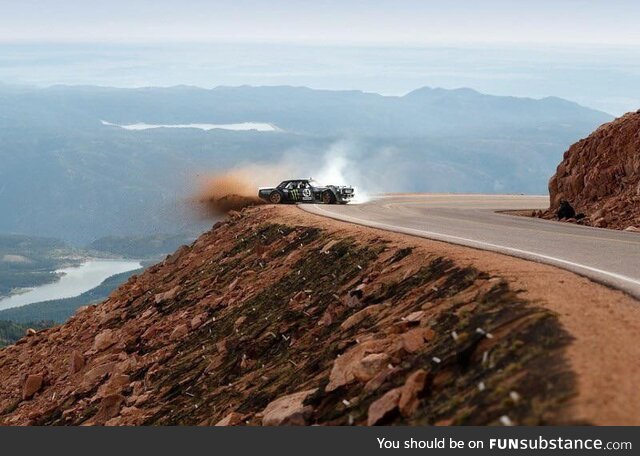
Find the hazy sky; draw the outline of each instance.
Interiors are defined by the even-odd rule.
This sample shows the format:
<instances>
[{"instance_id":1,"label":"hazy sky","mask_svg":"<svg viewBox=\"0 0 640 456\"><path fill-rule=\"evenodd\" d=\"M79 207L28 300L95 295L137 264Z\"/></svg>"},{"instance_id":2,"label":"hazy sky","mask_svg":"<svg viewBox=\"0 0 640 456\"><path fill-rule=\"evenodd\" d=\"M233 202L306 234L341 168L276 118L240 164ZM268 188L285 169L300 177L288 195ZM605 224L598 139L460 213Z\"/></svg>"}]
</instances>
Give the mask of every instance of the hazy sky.
<instances>
[{"instance_id":1,"label":"hazy sky","mask_svg":"<svg viewBox=\"0 0 640 456\"><path fill-rule=\"evenodd\" d=\"M539 0L528 2L510 0L206 0L0 0L0 41L137 42L223 41L344 44L372 44L541 43L549 44L594 43L602 45L638 45L640 41L640 0Z\"/></svg>"},{"instance_id":2,"label":"hazy sky","mask_svg":"<svg viewBox=\"0 0 640 456\"><path fill-rule=\"evenodd\" d=\"M86 84L125 87L187 85L210 87L221 85L297 85L328 89L356 89L398 96L425 85L449 88L470 87L490 94L537 97L559 96L615 114L640 108L640 0L539 0L527 2L514 0L159 0L0 0L0 83L37 85Z\"/></svg>"}]
</instances>

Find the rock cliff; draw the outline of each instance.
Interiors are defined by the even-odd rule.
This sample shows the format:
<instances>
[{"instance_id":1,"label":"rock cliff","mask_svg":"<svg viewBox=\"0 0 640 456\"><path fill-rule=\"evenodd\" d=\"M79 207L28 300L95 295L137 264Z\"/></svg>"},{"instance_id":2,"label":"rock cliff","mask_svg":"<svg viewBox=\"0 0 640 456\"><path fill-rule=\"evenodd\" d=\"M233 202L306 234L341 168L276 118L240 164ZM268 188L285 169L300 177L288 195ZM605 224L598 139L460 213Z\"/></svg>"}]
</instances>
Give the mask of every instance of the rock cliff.
<instances>
[{"instance_id":1,"label":"rock cliff","mask_svg":"<svg viewBox=\"0 0 640 456\"><path fill-rule=\"evenodd\" d=\"M581 223L598 227L604 227L634 231L640 229L640 112L628 114L602 126L587 138L580 141L569 148L549 184L551 207L546 215L551 218L557 211L562 201L568 201L578 213L583 213L585 217Z\"/></svg>"}]
</instances>

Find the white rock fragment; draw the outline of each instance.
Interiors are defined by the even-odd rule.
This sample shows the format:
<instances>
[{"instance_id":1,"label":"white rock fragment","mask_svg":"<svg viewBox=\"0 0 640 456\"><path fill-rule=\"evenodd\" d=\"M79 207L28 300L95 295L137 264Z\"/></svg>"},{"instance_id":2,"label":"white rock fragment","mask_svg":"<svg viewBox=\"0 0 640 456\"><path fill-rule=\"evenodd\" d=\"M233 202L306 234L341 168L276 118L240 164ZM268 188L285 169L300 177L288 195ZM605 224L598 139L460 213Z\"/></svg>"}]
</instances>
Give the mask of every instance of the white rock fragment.
<instances>
[{"instance_id":1,"label":"white rock fragment","mask_svg":"<svg viewBox=\"0 0 640 456\"><path fill-rule=\"evenodd\" d=\"M502 425L507 426L513 426L514 424L510 418L506 415L504 415L500 417L500 421Z\"/></svg>"}]
</instances>

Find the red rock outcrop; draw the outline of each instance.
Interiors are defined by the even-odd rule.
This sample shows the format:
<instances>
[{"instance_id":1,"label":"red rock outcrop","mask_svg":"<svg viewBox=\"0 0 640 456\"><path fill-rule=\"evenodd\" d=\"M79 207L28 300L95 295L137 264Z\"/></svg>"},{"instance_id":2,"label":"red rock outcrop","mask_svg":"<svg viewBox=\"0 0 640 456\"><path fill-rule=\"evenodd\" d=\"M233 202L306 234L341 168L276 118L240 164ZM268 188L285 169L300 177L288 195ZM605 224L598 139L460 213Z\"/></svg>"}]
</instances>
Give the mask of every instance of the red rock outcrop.
<instances>
[{"instance_id":1,"label":"red rock outcrop","mask_svg":"<svg viewBox=\"0 0 640 456\"><path fill-rule=\"evenodd\" d=\"M387 239L378 231L361 229L356 234L335 225L319 227L301 222L284 208L260 207L242 211L119 288L103 303L81 308L67 323L23 338L0 352L0 425L81 425L200 424L204 425L383 424L498 424L504 415L517 424L554 423L573 392L572 376L562 358L568 340L554 314L523 299L506 280L454 262L413 244L413 240ZM516 405L510 398L510 391L526 392Z\"/></svg>"},{"instance_id":2,"label":"red rock outcrop","mask_svg":"<svg viewBox=\"0 0 640 456\"><path fill-rule=\"evenodd\" d=\"M575 209L577 213L583 213L586 217L580 222L591 226L633 230L640 228L640 113L631 113L602 126L587 138L582 140L570 147L549 183L551 206L546 216L552 218L563 200L568 201Z\"/></svg>"}]
</instances>

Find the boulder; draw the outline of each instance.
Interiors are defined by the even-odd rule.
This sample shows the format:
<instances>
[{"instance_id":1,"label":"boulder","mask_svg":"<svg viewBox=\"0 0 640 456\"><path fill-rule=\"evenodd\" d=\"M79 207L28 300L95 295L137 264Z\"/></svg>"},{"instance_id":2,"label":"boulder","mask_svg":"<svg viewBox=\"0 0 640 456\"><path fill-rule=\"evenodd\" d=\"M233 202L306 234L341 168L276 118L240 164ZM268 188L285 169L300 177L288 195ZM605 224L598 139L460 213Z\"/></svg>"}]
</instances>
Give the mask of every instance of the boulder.
<instances>
[{"instance_id":1,"label":"boulder","mask_svg":"<svg viewBox=\"0 0 640 456\"><path fill-rule=\"evenodd\" d=\"M113 418L119 414L120 410L125 398L120 394L114 394L105 397L102 399L98 411L94 417L93 422L97 424L102 424Z\"/></svg>"},{"instance_id":2,"label":"boulder","mask_svg":"<svg viewBox=\"0 0 640 456\"><path fill-rule=\"evenodd\" d=\"M379 304L375 305L370 305L348 317L340 326L340 330L347 330L359 324L367 318L371 316L376 315L381 309L384 305Z\"/></svg>"},{"instance_id":3,"label":"boulder","mask_svg":"<svg viewBox=\"0 0 640 456\"><path fill-rule=\"evenodd\" d=\"M175 341L180 339L187 335L189 333L189 329L187 325L185 324L181 324L177 326L176 326L174 330L172 332L170 336L170 340Z\"/></svg>"},{"instance_id":4,"label":"boulder","mask_svg":"<svg viewBox=\"0 0 640 456\"><path fill-rule=\"evenodd\" d=\"M155 303L157 304L161 304L167 301L173 300L176 296L179 291L180 291L180 286L176 286L171 289L165 292L156 294L154 298Z\"/></svg>"},{"instance_id":5,"label":"boulder","mask_svg":"<svg viewBox=\"0 0 640 456\"><path fill-rule=\"evenodd\" d=\"M421 310L419 310L409 314L401 319L405 322L410 323L419 323L422 318L425 314L425 311Z\"/></svg>"},{"instance_id":6,"label":"boulder","mask_svg":"<svg viewBox=\"0 0 640 456\"><path fill-rule=\"evenodd\" d=\"M206 321L207 315L206 313L202 313L193 317L190 322L190 326L192 330L194 330L198 328Z\"/></svg>"},{"instance_id":7,"label":"boulder","mask_svg":"<svg viewBox=\"0 0 640 456\"><path fill-rule=\"evenodd\" d=\"M91 388L98 382L103 379L106 375L112 373L115 369L117 362L113 361L109 362L103 363L91 368L84 374L82 382L82 386L86 388Z\"/></svg>"},{"instance_id":8,"label":"boulder","mask_svg":"<svg viewBox=\"0 0 640 456\"><path fill-rule=\"evenodd\" d=\"M399 369L394 367L382 370L375 376L365 384L364 389L367 392L373 392L380 388L383 384L399 371Z\"/></svg>"},{"instance_id":9,"label":"boulder","mask_svg":"<svg viewBox=\"0 0 640 456\"><path fill-rule=\"evenodd\" d=\"M101 351L105 350L115 344L116 344L117 340L114 333L111 329L107 329L97 334L94 340L93 348L97 351Z\"/></svg>"},{"instance_id":10,"label":"boulder","mask_svg":"<svg viewBox=\"0 0 640 456\"><path fill-rule=\"evenodd\" d=\"M411 353L417 352L425 346L425 341L429 340L434 337L434 332L429 328L418 327L409 330L401 335L400 337L402 344L402 346L406 352Z\"/></svg>"},{"instance_id":11,"label":"boulder","mask_svg":"<svg viewBox=\"0 0 640 456\"><path fill-rule=\"evenodd\" d=\"M315 393L315 389L301 391L296 393L281 397L269 403L262 413L262 424L266 426L297 425L303 425L307 424L306 420L308 416L312 411L312 407L303 405L304 400L310 395Z\"/></svg>"},{"instance_id":12,"label":"boulder","mask_svg":"<svg viewBox=\"0 0 640 456\"><path fill-rule=\"evenodd\" d=\"M387 416L397 409L402 393L400 388L396 388L389 391L370 405L368 410L367 425L371 426L377 424Z\"/></svg>"},{"instance_id":13,"label":"boulder","mask_svg":"<svg viewBox=\"0 0 640 456\"><path fill-rule=\"evenodd\" d=\"M116 365L114 371L115 373L122 374L129 373L136 369L138 364L137 360L135 356L129 356L125 355Z\"/></svg>"},{"instance_id":14,"label":"boulder","mask_svg":"<svg viewBox=\"0 0 640 456\"><path fill-rule=\"evenodd\" d=\"M146 341L150 341L154 339L158 333L159 329L157 325L150 325L141 336L142 339Z\"/></svg>"},{"instance_id":15,"label":"boulder","mask_svg":"<svg viewBox=\"0 0 640 456\"><path fill-rule=\"evenodd\" d=\"M227 339L223 339L215 343L216 348L219 354L223 355L227 353L228 349L227 343Z\"/></svg>"},{"instance_id":16,"label":"boulder","mask_svg":"<svg viewBox=\"0 0 640 456\"><path fill-rule=\"evenodd\" d=\"M428 373L424 370L420 369L410 374L401 389L401 393L398 405L401 414L406 417L409 417L413 415L417 409L419 404L419 398L427 385Z\"/></svg>"},{"instance_id":17,"label":"boulder","mask_svg":"<svg viewBox=\"0 0 640 456\"><path fill-rule=\"evenodd\" d=\"M386 353L374 353L366 356L361 359L360 362L354 365L353 374L356 380L367 382L379 373L387 368L389 364L390 358Z\"/></svg>"},{"instance_id":18,"label":"boulder","mask_svg":"<svg viewBox=\"0 0 640 456\"><path fill-rule=\"evenodd\" d=\"M75 374L83 369L85 365L85 358L78 350L74 350L70 356L69 365L69 369L71 374Z\"/></svg>"},{"instance_id":19,"label":"boulder","mask_svg":"<svg viewBox=\"0 0 640 456\"><path fill-rule=\"evenodd\" d=\"M348 384L357 380L366 381L372 378L381 370L386 367L386 363L382 362L385 356L383 352L391 343L387 340L370 340L361 343L352 348L335 360L332 369L330 373L329 382L325 388L328 393L344 385ZM370 357L367 356L373 354L376 356ZM364 358L368 359L363 363Z\"/></svg>"},{"instance_id":20,"label":"boulder","mask_svg":"<svg viewBox=\"0 0 640 456\"><path fill-rule=\"evenodd\" d=\"M99 388L98 393L98 397L105 397L122 393L123 389L130 385L130 377L125 374L113 374L106 383Z\"/></svg>"},{"instance_id":21,"label":"boulder","mask_svg":"<svg viewBox=\"0 0 640 456\"><path fill-rule=\"evenodd\" d=\"M40 391L43 386L44 382L44 376L41 374L32 374L28 375L23 385L22 396L23 400L28 400L32 398L36 393Z\"/></svg>"},{"instance_id":22,"label":"boulder","mask_svg":"<svg viewBox=\"0 0 640 456\"><path fill-rule=\"evenodd\" d=\"M608 223L605 217L601 217L596 219L592 222L592 224L593 226L599 228L606 228L608 225Z\"/></svg>"},{"instance_id":23,"label":"boulder","mask_svg":"<svg viewBox=\"0 0 640 456\"><path fill-rule=\"evenodd\" d=\"M239 415L241 414L235 412L231 412L222 419L215 424L215 426L235 426L241 423L242 421L242 415Z\"/></svg>"},{"instance_id":24,"label":"boulder","mask_svg":"<svg viewBox=\"0 0 640 456\"><path fill-rule=\"evenodd\" d=\"M234 329L238 330L247 319L247 317L243 315L242 315L235 320L234 325Z\"/></svg>"}]
</instances>

